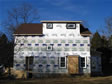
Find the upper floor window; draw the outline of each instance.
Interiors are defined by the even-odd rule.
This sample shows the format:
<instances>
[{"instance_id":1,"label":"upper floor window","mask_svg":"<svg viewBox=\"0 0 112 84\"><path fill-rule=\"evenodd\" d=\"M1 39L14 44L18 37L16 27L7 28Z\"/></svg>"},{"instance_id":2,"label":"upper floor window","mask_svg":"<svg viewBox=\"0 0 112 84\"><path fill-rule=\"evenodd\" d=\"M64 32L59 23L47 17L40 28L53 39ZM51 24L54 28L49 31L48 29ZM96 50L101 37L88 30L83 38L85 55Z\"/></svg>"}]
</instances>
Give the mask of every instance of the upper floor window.
<instances>
[{"instance_id":1,"label":"upper floor window","mask_svg":"<svg viewBox=\"0 0 112 84\"><path fill-rule=\"evenodd\" d=\"M67 24L67 29L76 29L76 24L75 24L69 23L71 24Z\"/></svg>"},{"instance_id":2,"label":"upper floor window","mask_svg":"<svg viewBox=\"0 0 112 84\"><path fill-rule=\"evenodd\" d=\"M53 23L47 23L47 29L53 29Z\"/></svg>"}]
</instances>

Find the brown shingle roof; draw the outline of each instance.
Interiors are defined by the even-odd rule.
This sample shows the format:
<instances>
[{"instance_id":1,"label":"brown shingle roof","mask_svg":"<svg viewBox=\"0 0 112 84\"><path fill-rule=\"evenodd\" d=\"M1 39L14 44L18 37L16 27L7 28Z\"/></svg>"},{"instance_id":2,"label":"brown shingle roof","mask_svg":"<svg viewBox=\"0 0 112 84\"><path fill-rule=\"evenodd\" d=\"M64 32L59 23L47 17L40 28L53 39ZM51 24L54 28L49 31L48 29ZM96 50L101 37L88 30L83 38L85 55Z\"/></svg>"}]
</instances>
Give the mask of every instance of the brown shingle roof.
<instances>
[{"instance_id":1,"label":"brown shingle roof","mask_svg":"<svg viewBox=\"0 0 112 84\"><path fill-rule=\"evenodd\" d=\"M24 34L31 35L42 35L43 31L42 28L42 24L35 24L31 23L33 24L23 24L18 27L14 33L16 35L26 35Z\"/></svg>"},{"instance_id":2,"label":"brown shingle roof","mask_svg":"<svg viewBox=\"0 0 112 84\"><path fill-rule=\"evenodd\" d=\"M80 34L83 36L90 36L92 34L89 30L88 28L84 28L84 27L81 23L80 28Z\"/></svg>"},{"instance_id":3,"label":"brown shingle roof","mask_svg":"<svg viewBox=\"0 0 112 84\"><path fill-rule=\"evenodd\" d=\"M18 27L14 33L14 35L42 35L43 33L43 29L42 24L35 24L31 23L33 24L29 23L31 24L23 24ZM91 32L87 29L89 28L84 28L84 27L81 23L80 28L80 34L83 36L90 36L91 34Z\"/></svg>"}]
</instances>

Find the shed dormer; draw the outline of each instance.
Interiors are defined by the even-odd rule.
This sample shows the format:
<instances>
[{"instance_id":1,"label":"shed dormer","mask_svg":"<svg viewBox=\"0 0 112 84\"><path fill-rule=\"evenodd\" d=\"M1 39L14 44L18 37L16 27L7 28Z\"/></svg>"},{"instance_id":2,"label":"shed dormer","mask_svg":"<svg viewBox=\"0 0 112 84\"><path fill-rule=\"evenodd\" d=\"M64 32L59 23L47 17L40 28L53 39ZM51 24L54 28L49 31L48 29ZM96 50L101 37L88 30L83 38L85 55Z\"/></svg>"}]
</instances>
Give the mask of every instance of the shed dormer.
<instances>
[{"instance_id":1,"label":"shed dormer","mask_svg":"<svg viewBox=\"0 0 112 84\"><path fill-rule=\"evenodd\" d=\"M61 37L62 35L66 35L68 38L71 34L72 35L76 37L81 36L82 29L85 30L83 29L85 29L84 26L82 26L81 22L83 21L41 21L43 25L43 34L47 35L51 37L54 35L57 35L57 37ZM83 35L86 35L84 33L83 31ZM81 29L79 28L83 28Z\"/></svg>"}]
</instances>

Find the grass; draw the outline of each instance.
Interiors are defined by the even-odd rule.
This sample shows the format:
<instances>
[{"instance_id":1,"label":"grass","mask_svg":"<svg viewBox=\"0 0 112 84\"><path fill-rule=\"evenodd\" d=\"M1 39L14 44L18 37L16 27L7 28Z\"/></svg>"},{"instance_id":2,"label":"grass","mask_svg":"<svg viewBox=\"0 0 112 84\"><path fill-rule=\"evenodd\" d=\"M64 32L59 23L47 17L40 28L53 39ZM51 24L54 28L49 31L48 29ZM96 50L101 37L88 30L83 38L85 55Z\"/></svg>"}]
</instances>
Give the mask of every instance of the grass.
<instances>
[{"instance_id":1,"label":"grass","mask_svg":"<svg viewBox=\"0 0 112 84\"><path fill-rule=\"evenodd\" d=\"M69 77L55 78L41 78L33 79L29 79L21 80L23 79L15 80L0 80L0 84L112 84L112 76L108 76L106 77Z\"/></svg>"}]
</instances>

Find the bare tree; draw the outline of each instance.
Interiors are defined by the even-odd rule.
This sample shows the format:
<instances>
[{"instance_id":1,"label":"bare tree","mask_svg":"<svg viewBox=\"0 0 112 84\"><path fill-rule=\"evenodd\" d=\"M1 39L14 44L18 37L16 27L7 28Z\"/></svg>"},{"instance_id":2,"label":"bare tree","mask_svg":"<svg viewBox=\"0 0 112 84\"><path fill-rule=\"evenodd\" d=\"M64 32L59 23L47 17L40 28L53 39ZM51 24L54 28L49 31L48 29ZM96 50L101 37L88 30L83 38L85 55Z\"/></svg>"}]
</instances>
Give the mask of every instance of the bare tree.
<instances>
[{"instance_id":1,"label":"bare tree","mask_svg":"<svg viewBox=\"0 0 112 84\"><path fill-rule=\"evenodd\" d=\"M103 30L102 31L102 32L105 36L110 37L112 34L112 16L105 19L105 26Z\"/></svg>"},{"instance_id":2,"label":"bare tree","mask_svg":"<svg viewBox=\"0 0 112 84\"><path fill-rule=\"evenodd\" d=\"M14 32L17 26L18 26L23 23L33 23L35 21L39 20L39 15L37 9L32 6L31 4L25 3L20 6L15 8L13 8L10 10L8 10L8 19L7 20L3 22L4 27L8 28L9 30L10 28L10 31Z\"/></svg>"}]
</instances>

